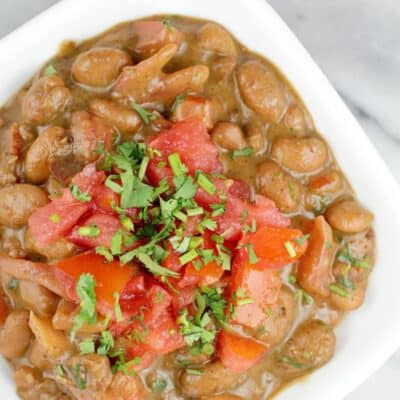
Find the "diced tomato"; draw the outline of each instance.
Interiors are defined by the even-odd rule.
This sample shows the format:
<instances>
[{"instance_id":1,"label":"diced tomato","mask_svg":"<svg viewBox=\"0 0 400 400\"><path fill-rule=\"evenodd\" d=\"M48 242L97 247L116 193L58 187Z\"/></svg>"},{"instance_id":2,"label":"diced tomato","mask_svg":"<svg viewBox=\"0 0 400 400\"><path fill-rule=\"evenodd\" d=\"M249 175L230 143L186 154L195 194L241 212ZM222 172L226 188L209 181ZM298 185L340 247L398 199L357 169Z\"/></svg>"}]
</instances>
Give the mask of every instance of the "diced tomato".
<instances>
[{"instance_id":1,"label":"diced tomato","mask_svg":"<svg viewBox=\"0 0 400 400\"><path fill-rule=\"evenodd\" d=\"M220 173L223 169L218 157L218 149L212 142L204 124L199 120L194 119L176 123L169 129L162 132L150 143L150 147L160 151L163 155L152 158L147 169L147 174L149 178L154 185L158 185L159 181L164 177L173 175L168 163L168 155L174 153L178 153L183 163L187 166L189 173L193 174L197 170L201 170L207 173ZM160 167L160 162L166 162L166 167Z\"/></svg>"},{"instance_id":2,"label":"diced tomato","mask_svg":"<svg viewBox=\"0 0 400 400\"><path fill-rule=\"evenodd\" d=\"M129 365L128 370L130 372L139 372L150 367L157 357L157 354L151 352L139 346L133 345L127 352L124 360L129 361L136 358L138 361L138 363L133 363ZM136 397L133 399L136 400ZM121 399L124 400L126 399Z\"/></svg>"},{"instance_id":3,"label":"diced tomato","mask_svg":"<svg viewBox=\"0 0 400 400\"><path fill-rule=\"evenodd\" d=\"M277 208L274 202L266 198L267 197L256 195L254 203L247 203L237 198L229 197L225 205L225 213L222 215L216 218L218 225L217 232L222 235L228 240L239 240L242 235L242 230L244 225L252 226L254 219L257 229L264 226L287 227L290 223L290 219L282 215Z\"/></svg>"},{"instance_id":4,"label":"diced tomato","mask_svg":"<svg viewBox=\"0 0 400 400\"><path fill-rule=\"evenodd\" d=\"M109 248L111 247L111 240L114 235L122 226L118 217L109 214L97 213L84 220L79 223L68 236L68 240L82 247L93 248L97 246L105 246ZM98 236L93 237L78 234L81 227L97 227L99 231Z\"/></svg>"},{"instance_id":5,"label":"diced tomato","mask_svg":"<svg viewBox=\"0 0 400 400\"><path fill-rule=\"evenodd\" d=\"M209 263L204 265L199 269L196 269L192 263L190 263L185 267L185 271L183 277L178 283L178 287L183 287L196 285L197 286L208 286L213 284L219 281L222 276L224 272L220 266L219 266L215 260Z\"/></svg>"},{"instance_id":6,"label":"diced tomato","mask_svg":"<svg viewBox=\"0 0 400 400\"><path fill-rule=\"evenodd\" d=\"M104 171L97 171L96 167L94 163L90 163L84 167L82 171L75 175L72 179L72 184L77 185L81 192L86 192L92 196L96 188L103 183L106 177Z\"/></svg>"},{"instance_id":7,"label":"diced tomato","mask_svg":"<svg viewBox=\"0 0 400 400\"><path fill-rule=\"evenodd\" d=\"M231 302L234 306L235 311L232 318L234 322L251 327L257 327L267 316L265 311L268 306L276 303L281 286L281 280L279 276L278 271L250 264L247 260L248 258L245 249L240 249L235 257L232 269L232 274L230 286L231 298Z\"/></svg>"},{"instance_id":8,"label":"diced tomato","mask_svg":"<svg viewBox=\"0 0 400 400\"><path fill-rule=\"evenodd\" d=\"M143 346L150 351L160 355L169 353L178 349L185 345L184 339L180 333L179 328L174 318L168 313L161 315L155 324L149 328L144 340Z\"/></svg>"},{"instance_id":9,"label":"diced tomato","mask_svg":"<svg viewBox=\"0 0 400 400\"><path fill-rule=\"evenodd\" d=\"M268 347L248 338L240 336L234 333L223 330L220 333L218 337L217 347L219 356L222 364L228 369L238 373L246 371L264 357L268 350Z\"/></svg>"},{"instance_id":10,"label":"diced tomato","mask_svg":"<svg viewBox=\"0 0 400 400\"><path fill-rule=\"evenodd\" d=\"M124 288L129 281L135 269L128 265L123 265L115 260L106 264L103 257L91 251L73 257L62 260L54 265L54 271L59 281L72 289L68 291L71 300L76 301L77 297L75 289L75 285L80 276L85 273L91 274L94 278L96 282L95 292L97 298L98 306L113 307L114 301L113 293L121 294Z\"/></svg>"},{"instance_id":11,"label":"diced tomato","mask_svg":"<svg viewBox=\"0 0 400 400\"><path fill-rule=\"evenodd\" d=\"M297 229L281 228L263 226L257 229L256 233L247 233L243 238L241 242L243 244L251 244L257 257L262 259L267 262L282 264L282 266L298 260L306 251L308 242L304 237L303 232Z\"/></svg>"},{"instance_id":12,"label":"diced tomato","mask_svg":"<svg viewBox=\"0 0 400 400\"><path fill-rule=\"evenodd\" d=\"M175 312L178 313L178 311L182 309L190 304L192 304L194 300L196 288L192 286L181 288L176 292L171 291L170 293L172 300L172 306Z\"/></svg>"},{"instance_id":13,"label":"diced tomato","mask_svg":"<svg viewBox=\"0 0 400 400\"><path fill-rule=\"evenodd\" d=\"M34 236L41 244L46 245L66 234L90 208L90 203L86 202L81 202L74 199L69 189L64 189L62 197L54 199L52 202L38 209L29 217L28 224L29 228Z\"/></svg>"},{"instance_id":14,"label":"diced tomato","mask_svg":"<svg viewBox=\"0 0 400 400\"><path fill-rule=\"evenodd\" d=\"M173 271L178 272L182 267L179 260L179 254L175 251L174 251L172 246L169 241L168 243L167 241L167 249L168 253L167 257L163 260L162 265L163 266Z\"/></svg>"},{"instance_id":15,"label":"diced tomato","mask_svg":"<svg viewBox=\"0 0 400 400\"><path fill-rule=\"evenodd\" d=\"M93 201L97 209L110 213L116 213L112 207L113 203L118 207L120 203L119 200L119 196L109 188L103 185L98 185L100 186L95 187L93 191Z\"/></svg>"}]
</instances>

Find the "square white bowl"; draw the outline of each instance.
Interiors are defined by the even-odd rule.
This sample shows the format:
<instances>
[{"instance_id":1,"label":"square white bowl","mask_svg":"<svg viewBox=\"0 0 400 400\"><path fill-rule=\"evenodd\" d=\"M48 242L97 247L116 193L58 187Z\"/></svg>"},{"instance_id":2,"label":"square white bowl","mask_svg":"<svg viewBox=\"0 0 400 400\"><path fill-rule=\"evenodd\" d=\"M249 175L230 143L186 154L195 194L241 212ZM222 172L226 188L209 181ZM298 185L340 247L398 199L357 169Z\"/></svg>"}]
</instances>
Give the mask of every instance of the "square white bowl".
<instances>
[{"instance_id":1,"label":"square white bowl","mask_svg":"<svg viewBox=\"0 0 400 400\"><path fill-rule=\"evenodd\" d=\"M43 13L0 41L0 67L1 73L0 104L4 103L42 64L56 52L60 42L65 39L80 40L97 34L118 22L159 13L177 14L216 20L229 29L243 44L265 56L276 64L297 90L311 113L318 129L329 143L341 167L349 179L361 201L374 212L378 251L376 268L372 274L365 303L360 309L347 316L337 329L337 347L336 354L332 361L309 377L283 391L276 399L283 400L339 400L349 393L378 368L393 353L400 347L400 264L398 260L400 223L400 190L393 177L359 125L331 85L303 47L281 19L264 0L133 0L64 0ZM1 398L9 400L17 399L9 368L3 359L0 363L0 376Z\"/></svg>"}]
</instances>

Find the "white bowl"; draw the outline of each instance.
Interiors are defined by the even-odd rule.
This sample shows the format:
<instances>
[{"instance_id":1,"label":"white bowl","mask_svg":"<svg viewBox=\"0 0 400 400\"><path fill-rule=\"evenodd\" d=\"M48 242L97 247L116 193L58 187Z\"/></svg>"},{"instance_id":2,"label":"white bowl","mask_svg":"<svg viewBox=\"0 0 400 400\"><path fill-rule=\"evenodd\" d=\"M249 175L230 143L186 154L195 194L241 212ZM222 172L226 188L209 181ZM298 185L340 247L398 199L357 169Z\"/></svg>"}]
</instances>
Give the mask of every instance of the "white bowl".
<instances>
[{"instance_id":1,"label":"white bowl","mask_svg":"<svg viewBox=\"0 0 400 400\"><path fill-rule=\"evenodd\" d=\"M216 20L228 28L243 44L265 56L276 64L298 91L312 115L318 129L330 144L339 163L349 179L362 202L376 214L375 226L378 242L378 261L371 278L365 303L361 308L347 317L337 330L337 351L332 361L306 379L284 390L276 399L283 400L339 400L349 393L378 368L400 345L400 266L398 261L400 222L400 190L388 169L353 116L320 70L287 26L264 0L133 0L64 0L0 41L0 65L1 71L0 104L7 100L45 61L55 53L60 42L65 39L81 40L99 33L118 22L159 13L179 14ZM1 398L9 400L17 399L9 368L3 360L0 365Z\"/></svg>"}]
</instances>

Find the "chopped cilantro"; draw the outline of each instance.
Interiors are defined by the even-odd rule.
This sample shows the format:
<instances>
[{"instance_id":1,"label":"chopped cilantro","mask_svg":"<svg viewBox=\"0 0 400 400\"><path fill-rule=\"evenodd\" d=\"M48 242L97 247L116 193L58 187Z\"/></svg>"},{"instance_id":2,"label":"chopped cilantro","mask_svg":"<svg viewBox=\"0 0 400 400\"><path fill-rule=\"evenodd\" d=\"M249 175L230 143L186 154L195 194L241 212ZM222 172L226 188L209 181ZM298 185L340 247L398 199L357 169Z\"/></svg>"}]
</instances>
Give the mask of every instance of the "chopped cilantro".
<instances>
[{"instance_id":1,"label":"chopped cilantro","mask_svg":"<svg viewBox=\"0 0 400 400\"><path fill-rule=\"evenodd\" d=\"M105 258L107 262L109 262L113 261L113 256L110 250L103 246L97 246L95 249L96 254L101 255Z\"/></svg>"},{"instance_id":2,"label":"chopped cilantro","mask_svg":"<svg viewBox=\"0 0 400 400\"><path fill-rule=\"evenodd\" d=\"M71 334L72 338L74 338L76 333L85 323L90 324L95 324L97 319L96 306L96 300L95 287L96 283L94 277L89 274L81 274L78 279L76 286L76 292L78 297L80 301L80 308L79 312L74 319L74 323Z\"/></svg>"},{"instance_id":3,"label":"chopped cilantro","mask_svg":"<svg viewBox=\"0 0 400 400\"><path fill-rule=\"evenodd\" d=\"M151 383L150 387L152 392L154 393L158 393L162 392L167 388L168 384L168 383L167 379L163 378L157 378Z\"/></svg>"},{"instance_id":4,"label":"chopped cilantro","mask_svg":"<svg viewBox=\"0 0 400 400\"><path fill-rule=\"evenodd\" d=\"M100 355L107 355L110 351L114 345L114 340L112 335L110 331L106 330L106 331L101 332L99 342L100 344L96 352Z\"/></svg>"},{"instance_id":5,"label":"chopped cilantro","mask_svg":"<svg viewBox=\"0 0 400 400\"><path fill-rule=\"evenodd\" d=\"M294 368L298 369L302 369L309 368L308 366L301 363L289 357L284 355L281 355L278 357L279 361L280 361Z\"/></svg>"},{"instance_id":6,"label":"chopped cilantro","mask_svg":"<svg viewBox=\"0 0 400 400\"><path fill-rule=\"evenodd\" d=\"M168 161L171 168L175 176L178 176L183 175L188 171L186 167L182 162L178 153L173 153L168 156Z\"/></svg>"},{"instance_id":7,"label":"chopped cilantro","mask_svg":"<svg viewBox=\"0 0 400 400\"><path fill-rule=\"evenodd\" d=\"M91 200L91 196L88 194L89 193L84 191L82 192L77 185L71 184L69 187L70 190L72 194L75 199L81 202L90 202Z\"/></svg>"},{"instance_id":8,"label":"chopped cilantro","mask_svg":"<svg viewBox=\"0 0 400 400\"><path fill-rule=\"evenodd\" d=\"M44 74L45 76L49 76L57 74L57 71L53 64L49 64L44 70Z\"/></svg>"},{"instance_id":9,"label":"chopped cilantro","mask_svg":"<svg viewBox=\"0 0 400 400\"><path fill-rule=\"evenodd\" d=\"M95 225L91 225L87 226L83 226L79 227L77 232L79 236L90 237L98 237L100 234L100 229Z\"/></svg>"},{"instance_id":10,"label":"chopped cilantro","mask_svg":"<svg viewBox=\"0 0 400 400\"><path fill-rule=\"evenodd\" d=\"M55 367L55 372L58 376L62 377L66 377L64 376L66 375L64 367L60 364L57 364Z\"/></svg>"},{"instance_id":11,"label":"chopped cilantro","mask_svg":"<svg viewBox=\"0 0 400 400\"><path fill-rule=\"evenodd\" d=\"M194 249L191 250L179 257L180 264L183 265L187 264L188 263L198 257L198 254L196 250Z\"/></svg>"},{"instance_id":12,"label":"chopped cilantro","mask_svg":"<svg viewBox=\"0 0 400 400\"><path fill-rule=\"evenodd\" d=\"M55 213L54 213L49 216L49 220L55 224L57 224L60 222L60 218L61 219L59 214Z\"/></svg>"},{"instance_id":13,"label":"chopped cilantro","mask_svg":"<svg viewBox=\"0 0 400 400\"><path fill-rule=\"evenodd\" d=\"M181 94L177 96L171 108L171 113L174 113L179 106L184 100L186 96L185 94Z\"/></svg>"},{"instance_id":14,"label":"chopped cilantro","mask_svg":"<svg viewBox=\"0 0 400 400\"><path fill-rule=\"evenodd\" d=\"M16 291L19 285L19 280L17 278L13 277L11 277L9 281L7 283L7 288L12 291Z\"/></svg>"},{"instance_id":15,"label":"chopped cilantro","mask_svg":"<svg viewBox=\"0 0 400 400\"><path fill-rule=\"evenodd\" d=\"M235 150L231 152L231 157L234 161L235 160L240 157L249 157L253 155L253 148L251 147L247 147L239 150Z\"/></svg>"},{"instance_id":16,"label":"chopped cilantro","mask_svg":"<svg viewBox=\"0 0 400 400\"><path fill-rule=\"evenodd\" d=\"M157 276L162 276L179 277L179 274L173 271L158 264L153 260L151 258L148 254L143 253L139 253L136 257L137 257L151 273Z\"/></svg>"},{"instance_id":17,"label":"chopped cilantro","mask_svg":"<svg viewBox=\"0 0 400 400\"><path fill-rule=\"evenodd\" d=\"M296 256L296 251L294 247L292 242L290 241L285 241L284 246L290 258L295 258Z\"/></svg>"},{"instance_id":18,"label":"chopped cilantro","mask_svg":"<svg viewBox=\"0 0 400 400\"><path fill-rule=\"evenodd\" d=\"M79 390L85 390L87 385L85 368L81 365L79 364L75 364L71 369L71 373L74 380L74 382L76 386Z\"/></svg>"},{"instance_id":19,"label":"chopped cilantro","mask_svg":"<svg viewBox=\"0 0 400 400\"><path fill-rule=\"evenodd\" d=\"M344 298L348 297L349 293L346 290L335 284L330 284L329 287L330 291Z\"/></svg>"},{"instance_id":20,"label":"chopped cilantro","mask_svg":"<svg viewBox=\"0 0 400 400\"><path fill-rule=\"evenodd\" d=\"M95 352L95 344L93 338L87 338L79 343L80 354L83 355L91 354Z\"/></svg>"},{"instance_id":21,"label":"chopped cilantro","mask_svg":"<svg viewBox=\"0 0 400 400\"><path fill-rule=\"evenodd\" d=\"M200 172L198 172L197 175L197 181L198 185L210 195L211 195L215 194L216 190L216 188L214 184L204 173Z\"/></svg>"},{"instance_id":22,"label":"chopped cilantro","mask_svg":"<svg viewBox=\"0 0 400 400\"><path fill-rule=\"evenodd\" d=\"M156 113L147 110L133 101L131 101L130 105L137 113L142 120L145 125L149 125L151 121L157 120L158 116Z\"/></svg>"},{"instance_id":23,"label":"chopped cilantro","mask_svg":"<svg viewBox=\"0 0 400 400\"><path fill-rule=\"evenodd\" d=\"M307 234L301 237L295 238L294 240L298 245L302 245L309 239L311 235L309 234Z\"/></svg>"}]
</instances>

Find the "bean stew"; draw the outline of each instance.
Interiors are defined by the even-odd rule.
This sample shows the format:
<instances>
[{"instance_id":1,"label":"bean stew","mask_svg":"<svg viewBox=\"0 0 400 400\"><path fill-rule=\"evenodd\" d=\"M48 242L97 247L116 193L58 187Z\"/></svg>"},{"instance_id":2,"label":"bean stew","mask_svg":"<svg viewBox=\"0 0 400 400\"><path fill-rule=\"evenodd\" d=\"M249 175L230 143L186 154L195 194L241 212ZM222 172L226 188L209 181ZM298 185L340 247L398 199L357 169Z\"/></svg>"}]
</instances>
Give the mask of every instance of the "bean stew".
<instances>
[{"instance_id":1,"label":"bean stew","mask_svg":"<svg viewBox=\"0 0 400 400\"><path fill-rule=\"evenodd\" d=\"M59 51L0 111L0 353L12 364L18 395L23 400L89 400L268 399L291 382L326 364L335 353L335 327L346 312L362 305L374 260L373 215L360 204L339 167L330 148L316 130L309 113L291 85L269 61L245 48L223 27L213 22L175 16L155 16L145 19L126 22L82 43L64 42Z\"/></svg>"}]
</instances>

